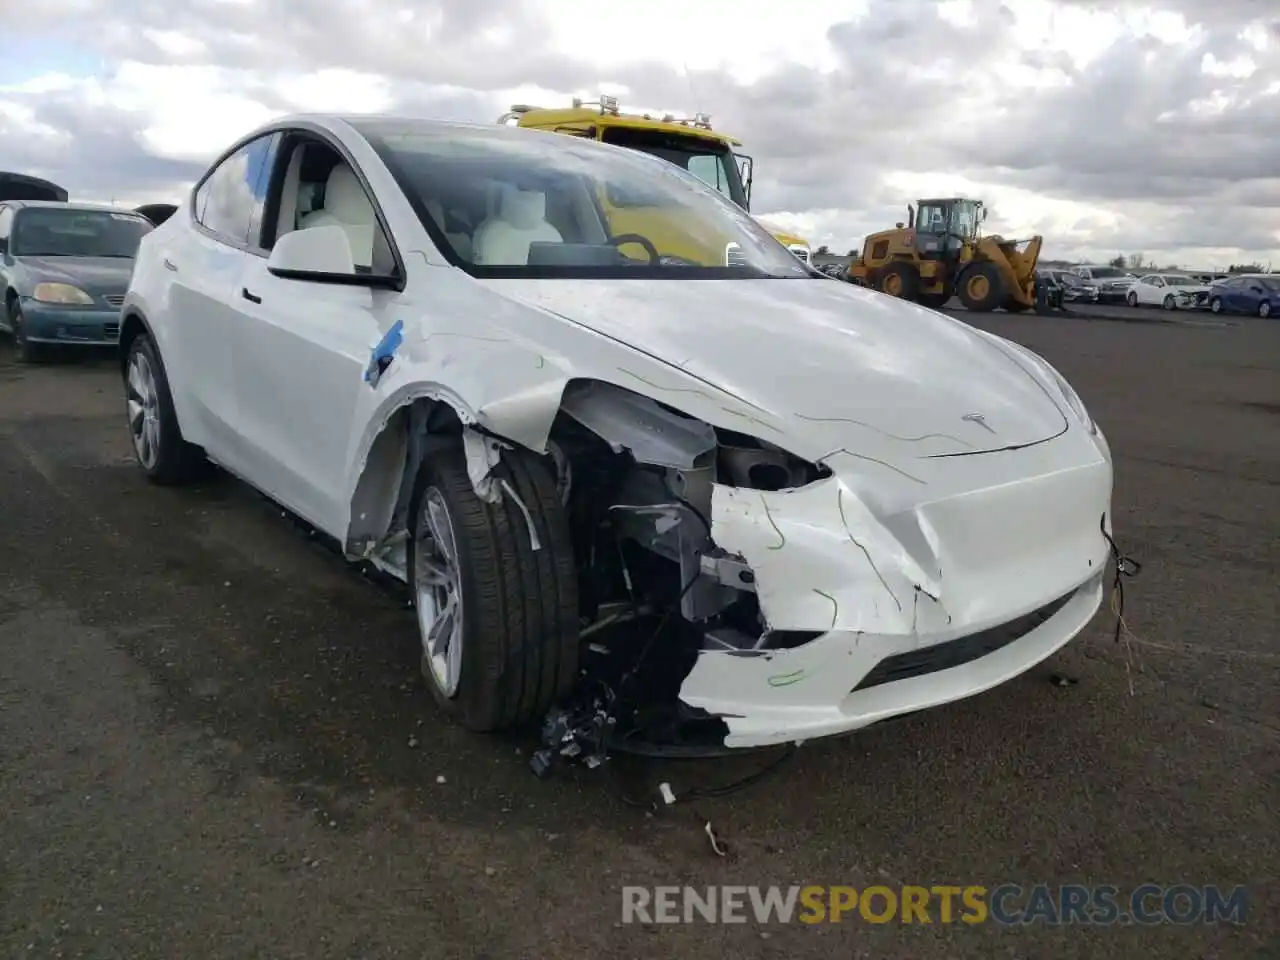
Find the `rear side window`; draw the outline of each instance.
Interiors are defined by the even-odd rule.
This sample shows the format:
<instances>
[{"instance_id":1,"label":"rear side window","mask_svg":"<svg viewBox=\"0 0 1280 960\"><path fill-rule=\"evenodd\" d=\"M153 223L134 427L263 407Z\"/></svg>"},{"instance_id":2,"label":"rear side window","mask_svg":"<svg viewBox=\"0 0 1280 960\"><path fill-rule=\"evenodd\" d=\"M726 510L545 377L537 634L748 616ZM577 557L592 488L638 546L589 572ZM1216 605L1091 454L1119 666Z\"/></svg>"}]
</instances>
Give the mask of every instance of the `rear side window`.
<instances>
[{"instance_id":1,"label":"rear side window","mask_svg":"<svg viewBox=\"0 0 1280 960\"><path fill-rule=\"evenodd\" d=\"M262 136L246 144L215 167L196 190L194 214L201 225L220 239L240 248L249 244L250 230L259 217L266 191L270 164L276 137L275 133Z\"/></svg>"}]
</instances>

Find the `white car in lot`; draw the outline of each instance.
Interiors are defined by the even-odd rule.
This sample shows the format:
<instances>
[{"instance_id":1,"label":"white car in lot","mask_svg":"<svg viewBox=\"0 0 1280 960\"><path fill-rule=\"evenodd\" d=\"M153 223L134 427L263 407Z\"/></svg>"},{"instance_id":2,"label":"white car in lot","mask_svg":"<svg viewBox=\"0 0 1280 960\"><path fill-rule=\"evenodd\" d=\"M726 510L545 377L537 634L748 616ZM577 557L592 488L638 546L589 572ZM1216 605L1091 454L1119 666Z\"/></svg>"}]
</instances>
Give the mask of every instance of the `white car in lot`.
<instances>
[{"instance_id":1,"label":"white car in lot","mask_svg":"<svg viewBox=\"0 0 1280 960\"><path fill-rule=\"evenodd\" d=\"M1030 350L936 312L856 286L826 282L717 191L659 159L590 141L527 130L389 118L312 116L278 119L230 147L168 220L144 239L122 315L122 366L129 424L140 468L157 484L182 483L212 460L333 538L351 561L369 561L408 584L417 614L425 681L443 708L473 730L493 730L537 719L576 686L601 688L622 732L656 703L681 727L729 748L808 740L966 697L1020 675L1078 635L1099 609L1110 550L1111 455L1103 435L1063 376ZM667 255L658 238L609 231L609 196L667 214L683 233L680 256Z\"/></svg>"},{"instance_id":2,"label":"white car in lot","mask_svg":"<svg viewBox=\"0 0 1280 960\"><path fill-rule=\"evenodd\" d=\"M1195 309L1207 305L1210 289L1208 285L1188 275L1177 273L1154 273L1141 276L1130 286L1126 296L1126 302L1130 307L1145 306L1161 306L1164 310Z\"/></svg>"}]
</instances>

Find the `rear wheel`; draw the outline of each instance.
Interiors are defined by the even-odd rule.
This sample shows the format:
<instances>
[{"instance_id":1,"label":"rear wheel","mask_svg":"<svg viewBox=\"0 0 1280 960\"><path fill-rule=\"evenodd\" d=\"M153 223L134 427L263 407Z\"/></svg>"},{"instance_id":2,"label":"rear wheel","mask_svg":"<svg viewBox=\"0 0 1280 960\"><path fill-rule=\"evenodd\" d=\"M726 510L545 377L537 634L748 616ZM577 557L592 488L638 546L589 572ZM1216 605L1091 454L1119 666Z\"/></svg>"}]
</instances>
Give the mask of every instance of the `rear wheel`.
<instances>
[{"instance_id":1,"label":"rear wheel","mask_svg":"<svg viewBox=\"0 0 1280 960\"><path fill-rule=\"evenodd\" d=\"M162 485L179 485L198 478L207 470L209 465L200 448L186 442L181 434L166 374L154 344L146 334L141 334L130 342L124 368L127 421L136 459L150 481Z\"/></svg>"},{"instance_id":2,"label":"rear wheel","mask_svg":"<svg viewBox=\"0 0 1280 960\"><path fill-rule=\"evenodd\" d=\"M995 265L989 262L976 264L969 267L961 277L958 294L967 310L980 312L991 312L1001 305L1005 298L1001 278Z\"/></svg>"},{"instance_id":3,"label":"rear wheel","mask_svg":"<svg viewBox=\"0 0 1280 960\"><path fill-rule=\"evenodd\" d=\"M576 573L568 527L553 476L546 461L525 451L505 450L494 476L510 487L495 504L478 496L469 477L462 450L454 446L424 460L416 480L408 575L420 630L422 674L439 706L472 731L493 731L520 725L541 717L575 682L578 662L578 606ZM537 535L536 550L529 524Z\"/></svg>"},{"instance_id":4,"label":"rear wheel","mask_svg":"<svg viewBox=\"0 0 1280 960\"><path fill-rule=\"evenodd\" d=\"M920 279L918 271L912 264L900 260L889 264L882 270L878 286L881 292L902 299L915 301L920 298Z\"/></svg>"}]
</instances>

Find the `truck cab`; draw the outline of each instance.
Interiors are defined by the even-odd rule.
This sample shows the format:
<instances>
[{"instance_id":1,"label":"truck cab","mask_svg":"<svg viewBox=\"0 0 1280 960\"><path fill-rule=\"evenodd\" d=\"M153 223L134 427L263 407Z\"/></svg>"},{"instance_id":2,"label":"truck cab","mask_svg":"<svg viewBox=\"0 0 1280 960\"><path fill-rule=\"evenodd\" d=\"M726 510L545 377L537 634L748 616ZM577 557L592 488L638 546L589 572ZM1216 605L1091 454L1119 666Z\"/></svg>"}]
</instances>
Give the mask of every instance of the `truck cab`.
<instances>
[{"instance_id":1,"label":"truck cab","mask_svg":"<svg viewBox=\"0 0 1280 960\"><path fill-rule=\"evenodd\" d=\"M713 129L709 117L701 113L688 117L621 114L616 98L604 96L590 104L575 98L568 108L542 108L517 104L497 122L592 139L646 153L681 167L716 189L743 209L749 211L752 159L735 151L741 141ZM655 239L663 250L679 256L690 256L692 240L680 229L678 211L659 210L620 196L599 198L614 235L636 232ZM810 262L811 246L802 238L770 227L765 227L800 260Z\"/></svg>"}]
</instances>

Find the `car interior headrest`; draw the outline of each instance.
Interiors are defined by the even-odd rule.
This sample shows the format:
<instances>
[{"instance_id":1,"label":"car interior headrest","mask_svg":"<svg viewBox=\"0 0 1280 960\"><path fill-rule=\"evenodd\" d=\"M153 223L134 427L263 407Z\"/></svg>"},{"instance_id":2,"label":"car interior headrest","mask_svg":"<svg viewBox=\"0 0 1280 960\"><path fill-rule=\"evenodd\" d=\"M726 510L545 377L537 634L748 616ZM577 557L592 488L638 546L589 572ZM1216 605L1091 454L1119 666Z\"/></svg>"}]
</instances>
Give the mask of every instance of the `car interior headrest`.
<instances>
[{"instance_id":1,"label":"car interior headrest","mask_svg":"<svg viewBox=\"0 0 1280 960\"><path fill-rule=\"evenodd\" d=\"M513 187L507 187L501 195L501 219L518 228L527 229L545 222L546 198L544 193L537 191L523 191Z\"/></svg>"}]
</instances>

